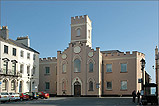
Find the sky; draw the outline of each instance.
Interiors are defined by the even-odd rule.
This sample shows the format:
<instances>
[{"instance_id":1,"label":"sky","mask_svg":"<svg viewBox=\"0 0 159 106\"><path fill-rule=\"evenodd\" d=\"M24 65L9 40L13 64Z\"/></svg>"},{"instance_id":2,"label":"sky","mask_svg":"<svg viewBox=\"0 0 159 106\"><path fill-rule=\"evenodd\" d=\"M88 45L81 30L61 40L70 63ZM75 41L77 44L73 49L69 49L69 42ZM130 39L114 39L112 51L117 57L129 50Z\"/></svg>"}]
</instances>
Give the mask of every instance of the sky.
<instances>
[{"instance_id":1,"label":"sky","mask_svg":"<svg viewBox=\"0 0 159 106\"><path fill-rule=\"evenodd\" d=\"M79 16L84 15L88 15L92 21L92 46L94 49L99 46L102 51L107 50L119 50L123 52L130 51L138 51L144 53L146 56L146 70L151 76L153 83L155 80L155 71L152 67L155 63L155 48L158 44L158 36L159 34L158 29L159 24L158 20L159 12L158 14L159 4L157 1L121 1L30 1L24 0L26 1L2 1L1 6L1 26L8 26L9 30L9 38L16 40L16 38L20 36L24 36L28 35L30 39L31 43L31 47L40 52L40 58L49 57L57 57L57 52L58 50L62 51L67 48L70 42L71 38L71 30L70 26L71 22L71 17Z\"/></svg>"}]
</instances>

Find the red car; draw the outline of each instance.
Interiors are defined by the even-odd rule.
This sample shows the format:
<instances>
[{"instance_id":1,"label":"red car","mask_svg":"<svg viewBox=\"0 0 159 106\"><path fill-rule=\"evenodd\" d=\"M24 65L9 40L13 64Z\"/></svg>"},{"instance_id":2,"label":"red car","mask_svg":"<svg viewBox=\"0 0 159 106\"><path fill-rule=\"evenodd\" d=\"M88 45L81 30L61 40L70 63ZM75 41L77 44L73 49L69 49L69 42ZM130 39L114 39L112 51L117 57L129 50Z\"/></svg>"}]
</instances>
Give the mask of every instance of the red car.
<instances>
[{"instance_id":1,"label":"red car","mask_svg":"<svg viewBox=\"0 0 159 106\"><path fill-rule=\"evenodd\" d=\"M20 100L29 100L29 95L26 93L20 93Z\"/></svg>"},{"instance_id":2,"label":"red car","mask_svg":"<svg viewBox=\"0 0 159 106\"><path fill-rule=\"evenodd\" d=\"M49 93L43 92L38 92L39 96L39 98L44 99L42 98L48 99L49 97Z\"/></svg>"}]
</instances>

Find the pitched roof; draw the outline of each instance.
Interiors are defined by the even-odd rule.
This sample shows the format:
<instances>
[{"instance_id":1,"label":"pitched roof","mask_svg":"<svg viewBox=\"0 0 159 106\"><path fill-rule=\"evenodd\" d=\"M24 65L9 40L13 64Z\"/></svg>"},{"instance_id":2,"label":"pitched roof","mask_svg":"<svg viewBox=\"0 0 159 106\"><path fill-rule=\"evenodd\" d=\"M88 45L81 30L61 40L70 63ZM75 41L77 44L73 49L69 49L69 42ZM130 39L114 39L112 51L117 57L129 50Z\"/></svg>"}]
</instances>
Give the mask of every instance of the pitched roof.
<instances>
[{"instance_id":1,"label":"pitched roof","mask_svg":"<svg viewBox=\"0 0 159 106\"><path fill-rule=\"evenodd\" d=\"M110 50L106 51L101 51L101 53L109 54L114 53L121 53L121 51L117 50Z\"/></svg>"},{"instance_id":2,"label":"pitched roof","mask_svg":"<svg viewBox=\"0 0 159 106\"><path fill-rule=\"evenodd\" d=\"M17 46L30 51L40 54L39 52L23 44L11 39L8 39L6 40L1 37L0 36L0 41L1 41L11 44L15 46Z\"/></svg>"}]
</instances>

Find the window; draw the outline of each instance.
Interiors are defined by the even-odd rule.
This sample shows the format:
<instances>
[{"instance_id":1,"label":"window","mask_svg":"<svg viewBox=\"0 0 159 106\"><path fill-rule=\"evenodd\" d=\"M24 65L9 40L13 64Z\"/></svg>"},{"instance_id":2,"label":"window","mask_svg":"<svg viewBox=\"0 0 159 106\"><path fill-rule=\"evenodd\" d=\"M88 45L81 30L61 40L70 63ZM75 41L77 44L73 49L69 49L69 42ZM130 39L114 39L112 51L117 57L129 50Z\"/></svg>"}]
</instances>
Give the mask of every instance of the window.
<instances>
[{"instance_id":1,"label":"window","mask_svg":"<svg viewBox=\"0 0 159 106\"><path fill-rule=\"evenodd\" d=\"M48 90L50 89L50 83L49 82L45 82L45 89Z\"/></svg>"},{"instance_id":2,"label":"window","mask_svg":"<svg viewBox=\"0 0 159 106\"><path fill-rule=\"evenodd\" d=\"M34 53L33 55L33 60L37 59L36 58L36 55Z\"/></svg>"},{"instance_id":3,"label":"window","mask_svg":"<svg viewBox=\"0 0 159 106\"><path fill-rule=\"evenodd\" d=\"M65 73L66 71L66 64L63 64L62 67L62 72Z\"/></svg>"},{"instance_id":4,"label":"window","mask_svg":"<svg viewBox=\"0 0 159 106\"><path fill-rule=\"evenodd\" d=\"M45 74L50 74L50 67L45 67Z\"/></svg>"},{"instance_id":5,"label":"window","mask_svg":"<svg viewBox=\"0 0 159 106\"><path fill-rule=\"evenodd\" d=\"M106 72L112 72L112 64L106 64Z\"/></svg>"},{"instance_id":6,"label":"window","mask_svg":"<svg viewBox=\"0 0 159 106\"><path fill-rule=\"evenodd\" d=\"M2 85L2 90L7 90L7 80L3 80Z\"/></svg>"},{"instance_id":7,"label":"window","mask_svg":"<svg viewBox=\"0 0 159 106\"><path fill-rule=\"evenodd\" d=\"M29 77L30 75L30 66L27 66L27 73Z\"/></svg>"},{"instance_id":8,"label":"window","mask_svg":"<svg viewBox=\"0 0 159 106\"><path fill-rule=\"evenodd\" d=\"M8 74L8 62L4 62L3 65L3 72L4 74Z\"/></svg>"},{"instance_id":9,"label":"window","mask_svg":"<svg viewBox=\"0 0 159 106\"><path fill-rule=\"evenodd\" d=\"M79 27L77 30L77 36L80 36L81 35L81 31Z\"/></svg>"},{"instance_id":10,"label":"window","mask_svg":"<svg viewBox=\"0 0 159 106\"><path fill-rule=\"evenodd\" d=\"M127 72L127 64L121 64L121 72Z\"/></svg>"},{"instance_id":11,"label":"window","mask_svg":"<svg viewBox=\"0 0 159 106\"><path fill-rule=\"evenodd\" d=\"M93 91L93 82L91 80L89 83L89 91Z\"/></svg>"},{"instance_id":12,"label":"window","mask_svg":"<svg viewBox=\"0 0 159 106\"><path fill-rule=\"evenodd\" d=\"M90 34L91 36L90 31L90 30L88 30L88 37L90 40Z\"/></svg>"},{"instance_id":13,"label":"window","mask_svg":"<svg viewBox=\"0 0 159 106\"><path fill-rule=\"evenodd\" d=\"M4 45L4 53L8 54L8 46Z\"/></svg>"},{"instance_id":14,"label":"window","mask_svg":"<svg viewBox=\"0 0 159 106\"><path fill-rule=\"evenodd\" d=\"M11 90L15 90L15 81L13 79L11 82Z\"/></svg>"},{"instance_id":15,"label":"window","mask_svg":"<svg viewBox=\"0 0 159 106\"><path fill-rule=\"evenodd\" d=\"M16 56L16 48L13 48L13 56Z\"/></svg>"},{"instance_id":16,"label":"window","mask_svg":"<svg viewBox=\"0 0 159 106\"><path fill-rule=\"evenodd\" d=\"M30 59L30 53L27 53L27 59Z\"/></svg>"},{"instance_id":17,"label":"window","mask_svg":"<svg viewBox=\"0 0 159 106\"><path fill-rule=\"evenodd\" d=\"M22 57L24 57L24 51L21 50L20 55Z\"/></svg>"},{"instance_id":18,"label":"window","mask_svg":"<svg viewBox=\"0 0 159 106\"><path fill-rule=\"evenodd\" d=\"M22 63L20 66L20 73L23 73L24 67L24 65Z\"/></svg>"},{"instance_id":19,"label":"window","mask_svg":"<svg viewBox=\"0 0 159 106\"><path fill-rule=\"evenodd\" d=\"M63 80L62 83L62 90L66 90L66 81Z\"/></svg>"},{"instance_id":20,"label":"window","mask_svg":"<svg viewBox=\"0 0 159 106\"><path fill-rule=\"evenodd\" d=\"M75 59L74 62L74 72L80 72L81 70L80 71L81 65L81 61L79 59Z\"/></svg>"},{"instance_id":21,"label":"window","mask_svg":"<svg viewBox=\"0 0 159 106\"><path fill-rule=\"evenodd\" d=\"M36 68L37 67L33 66L33 75L35 75Z\"/></svg>"},{"instance_id":22,"label":"window","mask_svg":"<svg viewBox=\"0 0 159 106\"><path fill-rule=\"evenodd\" d=\"M89 72L93 72L93 63L91 61L89 64Z\"/></svg>"},{"instance_id":23,"label":"window","mask_svg":"<svg viewBox=\"0 0 159 106\"><path fill-rule=\"evenodd\" d=\"M108 90L112 90L112 82L106 82L106 89Z\"/></svg>"},{"instance_id":24,"label":"window","mask_svg":"<svg viewBox=\"0 0 159 106\"><path fill-rule=\"evenodd\" d=\"M121 90L127 90L127 81L121 81Z\"/></svg>"},{"instance_id":25,"label":"window","mask_svg":"<svg viewBox=\"0 0 159 106\"><path fill-rule=\"evenodd\" d=\"M15 75L16 73L16 63L12 63L12 75Z\"/></svg>"}]
</instances>

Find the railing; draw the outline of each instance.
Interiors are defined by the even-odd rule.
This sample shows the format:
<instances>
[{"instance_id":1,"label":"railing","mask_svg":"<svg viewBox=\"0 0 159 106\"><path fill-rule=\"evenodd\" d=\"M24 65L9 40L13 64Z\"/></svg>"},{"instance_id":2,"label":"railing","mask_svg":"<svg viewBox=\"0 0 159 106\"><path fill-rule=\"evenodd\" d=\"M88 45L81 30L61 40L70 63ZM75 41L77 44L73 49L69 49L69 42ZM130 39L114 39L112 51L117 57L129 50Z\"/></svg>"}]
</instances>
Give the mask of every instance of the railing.
<instances>
[{"instance_id":1,"label":"railing","mask_svg":"<svg viewBox=\"0 0 159 106\"><path fill-rule=\"evenodd\" d=\"M8 70L4 69L0 69L0 75L8 76L21 77L22 77L22 73L20 73L20 72L16 70L17 71L10 70L12 69L6 69Z\"/></svg>"}]
</instances>

